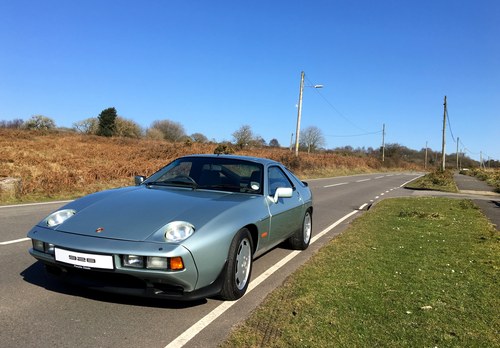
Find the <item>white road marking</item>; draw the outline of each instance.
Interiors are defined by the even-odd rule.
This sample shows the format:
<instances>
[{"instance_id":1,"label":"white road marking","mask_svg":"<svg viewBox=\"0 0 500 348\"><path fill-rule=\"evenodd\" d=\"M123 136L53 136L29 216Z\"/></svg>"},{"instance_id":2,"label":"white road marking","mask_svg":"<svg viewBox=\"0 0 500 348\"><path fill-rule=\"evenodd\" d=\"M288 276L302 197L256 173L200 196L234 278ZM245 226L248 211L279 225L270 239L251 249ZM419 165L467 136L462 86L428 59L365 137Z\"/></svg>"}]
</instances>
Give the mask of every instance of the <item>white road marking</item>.
<instances>
[{"instance_id":1,"label":"white road marking","mask_svg":"<svg viewBox=\"0 0 500 348\"><path fill-rule=\"evenodd\" d=\"M38 206L54 204L62 204L71 202L74 200L65 200L61 201L44 202L36 203L32 203L22 204L10 205L0 206L0 209L11 208L27 207L32 206ZM23 238L19 239L2 242L0 242L0 245L6 245L18 243L28 241L31 239L29 238Z\"/></svg>"},{"instance_id":2,"label":"white road marking","mask_svg":"<svg viewBox=\"0 0 500 348\"><path fill-rule=\"evenodd\" d=\"M212 321L216 319L238 302L239 301L225 301L210 312L168 344L165 348L181 348L200 332L209 325ZM300 251L296 250L287 255L287 256L263 273L250 283L245 296L269 277L277 271L300 253ZM354 210L323 230L310 240L310 244L312 244L341 223L358 212L358 210Z\"/></svg>"},{"instance_id":3,"label":"white road marking","mask_svg":"<svg viewBox=\"0 0 500 348\"><path fill-rule=\"evenodd\" d=\"M369 204L365 203L359 207L358 210L362 210Z\"/></svg>"},{"instance_id":4,"label":"white road marking","mask_svg":"<svg viewBox=\"0 0 500 348\"><path fill-rule=\"evenodd\" d=\"M403 187L409 183L425 175L423 174L420 175L406 182L399 186L402 187Z\"/></svg>"},{"instance_id":5,"label":"white road marking","mask_svg":"<svg viewBox=\"0 0 500 348\"><path fill-rule=\"evenodd\" d=\"M361 179L356 181L358 183L368 181L372 179Z\"/></svg>"},{"instance_id":6,"label":"white road marking","mask_svg":"<svg viewBox=\"0 0 500 348\"><path fill-rule=\"evenodd\" d=\"M323 186L325 188L337 186L349 184L346 182L343 183L340 183L334 184Z\"/></svg>"},{"instance_id":7,"label":"white road marking","mask_svg":"<svg viewBox=\"0 0 500 348\"><path fill-rule=\"evenodd\" d=\"M34 206L42 205L59 204L68 203L74 201L72 200L65 200L63 201L56 201L48 202L34 203L20 204L12 205L8 205L0 206L0 209L9 208L23 207Z\"/></svg>"},{"instance_id":8,"label":"white road marking","mask_svg":"<svg viewBox=\"0 0 500 348\"><path fill-rule=\"evenodd\" d=\"M379 177L374 178L376 179L381 179L385 177L383 176L379 176Z\"/></svg>"},{"instance_id":9,"label":"white road marking","mask_svg":"<svg viewBox=\"0 0 500 348\"><path fill-rule=\"evenodd\" d=\"M19 239L9 241L1 242L0 241L0 245L7 245L21 242L28 241L31 239L29 238L23 238Z\"/></svg>"}]
</instances>

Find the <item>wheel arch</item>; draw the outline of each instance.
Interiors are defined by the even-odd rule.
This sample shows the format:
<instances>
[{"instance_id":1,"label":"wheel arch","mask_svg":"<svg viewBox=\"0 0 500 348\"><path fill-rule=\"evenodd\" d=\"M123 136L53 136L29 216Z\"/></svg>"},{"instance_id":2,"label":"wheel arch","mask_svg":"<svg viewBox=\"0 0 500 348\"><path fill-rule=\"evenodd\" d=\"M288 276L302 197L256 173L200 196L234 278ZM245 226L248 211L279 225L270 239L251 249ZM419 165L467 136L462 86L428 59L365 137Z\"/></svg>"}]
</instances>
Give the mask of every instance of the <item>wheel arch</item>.
<instances>
[{"instance_id":1,"label":"wheel arch","mask_svg":"<svg viewBox=\"0 0 500 348\"><path fill-rule=\"evenodd\" d=\"M254 224L249 224L243 227L249 230L252 240L252 252L254 255L257 249L258 237L259 230L258 232L258 227Z\"/></svg>"}]
</instances>

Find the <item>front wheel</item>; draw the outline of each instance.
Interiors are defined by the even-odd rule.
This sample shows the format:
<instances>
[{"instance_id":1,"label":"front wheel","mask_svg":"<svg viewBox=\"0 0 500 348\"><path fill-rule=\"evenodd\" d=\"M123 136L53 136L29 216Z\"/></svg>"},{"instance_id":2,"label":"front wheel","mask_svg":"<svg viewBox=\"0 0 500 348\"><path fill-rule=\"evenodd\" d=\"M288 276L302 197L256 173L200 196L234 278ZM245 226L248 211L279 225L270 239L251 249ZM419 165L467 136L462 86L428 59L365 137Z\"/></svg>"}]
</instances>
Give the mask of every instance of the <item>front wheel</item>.
<instances>
[{"instance_id":1,"label":"front wheel","mask_svg":"<svg viewBox=\"0 0 500 348\"><path fill-rule=\"evenodd\" d=\"M235 300L241 298L245 293L248 287L250 277L252 268L252 264L253 248L251 235L248 229L244 228L237 233L232 242L229 249L228 259L225 270L223 286L219 296L224 300Z\"/></svg>"},{"instance_id":2,"label":"front wheel","mask_svg":"<svg viewBox=\"0 0 500 348\"><path fill-rule=\"evenodd\" d=\"M311 239L312 231L312 215L309 209L305 214L303 219L302 228L298 230L289 238L289 243L292 249L299 250L304 250L308 248Z\"/></svg>"}]
</instances>

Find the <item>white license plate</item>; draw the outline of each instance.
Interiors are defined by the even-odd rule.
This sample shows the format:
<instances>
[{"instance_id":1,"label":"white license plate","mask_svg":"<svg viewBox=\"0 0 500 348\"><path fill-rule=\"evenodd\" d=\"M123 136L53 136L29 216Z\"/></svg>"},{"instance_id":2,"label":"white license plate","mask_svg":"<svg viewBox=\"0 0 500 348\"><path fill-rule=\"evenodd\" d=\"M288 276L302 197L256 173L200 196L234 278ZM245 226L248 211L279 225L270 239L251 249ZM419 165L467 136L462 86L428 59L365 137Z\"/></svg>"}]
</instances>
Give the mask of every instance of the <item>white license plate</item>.
<instances>
[{"instance_id":1,"label":"white license plate","mask_svg":"<svg viewBox=\"0 0 500 348\"><path fill-rule=\"evenodd\" d=\"M114 269L113 260L112 256L108 255L99 255L83 253L65 250L63 249L55 248L55 260L66 263L71 264L78 268L91 269L91 268L108 269Z\"/></svg>"}]
</instances>

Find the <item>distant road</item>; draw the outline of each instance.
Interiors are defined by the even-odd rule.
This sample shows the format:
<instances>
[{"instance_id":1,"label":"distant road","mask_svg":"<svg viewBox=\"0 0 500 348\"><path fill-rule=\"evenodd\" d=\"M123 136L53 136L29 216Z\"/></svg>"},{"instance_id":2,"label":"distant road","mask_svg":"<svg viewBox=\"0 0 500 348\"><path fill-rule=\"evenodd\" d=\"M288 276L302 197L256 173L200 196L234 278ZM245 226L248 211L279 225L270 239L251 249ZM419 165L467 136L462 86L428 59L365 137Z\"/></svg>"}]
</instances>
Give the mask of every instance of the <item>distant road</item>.
<instances>
[{"instance_id":1,"label":"distant road","mask_svg":"<svg viewBox=\"0 0 500 348\"><path fill-rule=\"evenodd\" d=\"M225 338L233 325L244 319L273 289L277 287L318 249L346 227L351 220L360 214L372 204L386 197L407 196L412 192L399 187L404 183L416 178L420 174L410 173L391 173L350 176L324 179L310 180L309 184L314 193L313 242L308 250L301 252L292 251L285 248L277 248L255 261L251 284L252 290L237 302L223 302L211 299L192 303L176 302L124 297L68 287L46 275L41 264L35 261L28 253L30 242L25 238L28 230L46 215L59 207L62 203L8 207L0 207L0 259L2 266L0 277L0 340L2 347L122 347L126 346L175 347L214 347Z\"/></svg>"}]
</instances>

